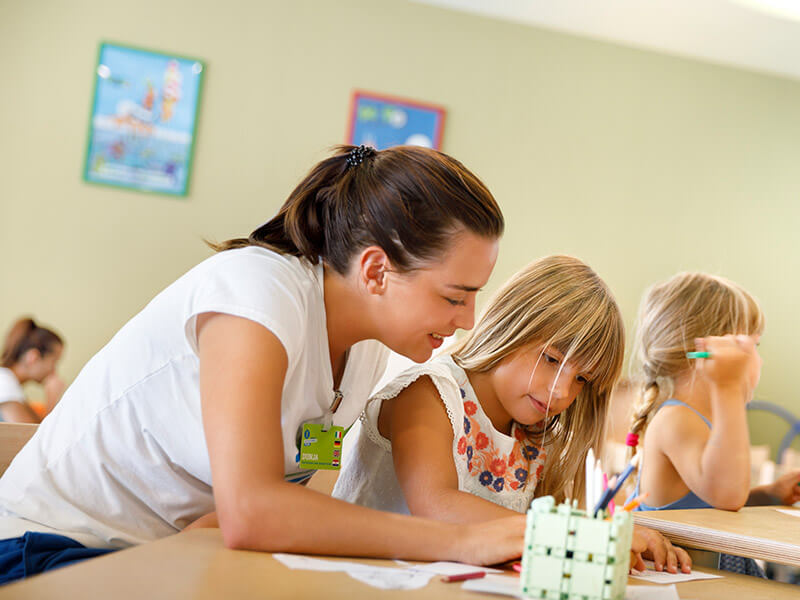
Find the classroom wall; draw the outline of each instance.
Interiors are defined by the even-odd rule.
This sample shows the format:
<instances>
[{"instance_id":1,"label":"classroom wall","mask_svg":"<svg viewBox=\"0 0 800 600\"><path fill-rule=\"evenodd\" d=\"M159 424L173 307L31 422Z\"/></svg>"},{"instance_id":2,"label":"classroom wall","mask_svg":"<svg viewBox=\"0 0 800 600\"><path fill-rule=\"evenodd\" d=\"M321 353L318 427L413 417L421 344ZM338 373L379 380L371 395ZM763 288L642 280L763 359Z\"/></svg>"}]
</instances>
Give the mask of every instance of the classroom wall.
<instances>
[{"instance_id":1,"label":"classroom wall","mask_svg":"<svg viewBox=\"0 0 800 600\"><path fill-rule=\"evenodd\" d=\"M63 332L68 342L62 373L68 378L159 290L209 253L201 238L223 239L247 233L273 213L307 168L344 137L350 91L359 88L435 102L448 108L443 148L477 172L495 193L509 222L489 292L529 259L553 252L573 253L593 265L615 291L630 325L644 286L684 269L704 269L736 279L760 298L769 319L761 350L766 363L757 396L800 412L792 368L799 349L795 332L800 254L797 243L800 82L693 61L400 1L378 0L227 2L192 1L0 0L0 270L0 327L6 328L17 315L28 312ZM189 197L178 199L86 184L81 179L97 47L101 39L202 58L207 66ZM778 420L755 419L755 443L776 437Z\"/></svg>"}]
</instances>

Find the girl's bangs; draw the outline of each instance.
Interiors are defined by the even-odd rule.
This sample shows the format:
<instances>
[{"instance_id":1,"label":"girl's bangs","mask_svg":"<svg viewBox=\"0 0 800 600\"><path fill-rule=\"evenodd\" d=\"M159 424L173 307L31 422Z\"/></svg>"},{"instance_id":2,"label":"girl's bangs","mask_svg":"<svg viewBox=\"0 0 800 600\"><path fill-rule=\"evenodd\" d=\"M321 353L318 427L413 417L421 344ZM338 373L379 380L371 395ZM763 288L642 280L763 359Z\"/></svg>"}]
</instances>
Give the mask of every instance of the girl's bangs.
<instances>
[{"instance_id":1,"label":"girl's bangs","mask_svg":"<svg viewBox=\"0 0 800 600\"><path fill-rule=\"evenodd\" d=\"M619 325L610 313L601 315L595 312L591 317L587 315L578 315L553 335L548 342L563 355L564 359L575 364L598 390L610 389L616 380L622 365L623 341Z\"/></svg>"}]
</instances>

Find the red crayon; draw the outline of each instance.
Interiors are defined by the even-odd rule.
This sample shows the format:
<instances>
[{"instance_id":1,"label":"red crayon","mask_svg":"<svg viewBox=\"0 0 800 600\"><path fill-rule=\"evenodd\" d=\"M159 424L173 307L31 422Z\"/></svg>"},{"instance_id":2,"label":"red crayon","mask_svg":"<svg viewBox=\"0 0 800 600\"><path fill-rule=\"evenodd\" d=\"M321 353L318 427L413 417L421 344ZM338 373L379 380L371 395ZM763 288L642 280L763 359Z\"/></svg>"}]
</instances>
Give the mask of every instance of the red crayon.
<instances>
[{"instance_id":1,"label":"red crayon","mask_svg":"<svg viewBox=\"0 0 800 600\"><path fill-rule=\"evenodd\" d=\"M477 572L472 572L446 576L442 577L442 582L455 582L473 579L483 578L487 573L484 571L475 571Z\"/></svg>"}]
</instances>

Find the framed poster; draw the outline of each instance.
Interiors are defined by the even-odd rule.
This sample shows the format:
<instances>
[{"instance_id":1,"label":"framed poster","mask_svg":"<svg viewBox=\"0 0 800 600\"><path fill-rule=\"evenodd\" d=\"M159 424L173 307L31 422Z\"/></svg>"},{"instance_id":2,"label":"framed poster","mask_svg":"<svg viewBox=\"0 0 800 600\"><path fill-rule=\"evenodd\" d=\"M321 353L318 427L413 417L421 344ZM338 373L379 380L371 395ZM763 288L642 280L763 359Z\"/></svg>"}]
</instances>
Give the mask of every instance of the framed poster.
<instances>
[{"instance_id":1,"label":"framed poster","mask_svg":"<svg viewBox=\"0 0 800 600\"><path fill-rule=\"evenodd\" d=\"M184 196L187 192L193 153L204 64L199 60L102 42L99 48L83 178L88 182L129 188L142 191Z\"/></svg>"},{"instance_id":2,"label":"framed poster","mask_svg":"<svg viewBox=\"0 0 800 600\"><path fill-rule=\"evenodd\" d=\"M440 150L445 117L445 109L436 105L355 90L352 95L347 142L353 145L364 145L371 146L379 150L403 144L424 146Z\"/></svg>"}]
</instances>

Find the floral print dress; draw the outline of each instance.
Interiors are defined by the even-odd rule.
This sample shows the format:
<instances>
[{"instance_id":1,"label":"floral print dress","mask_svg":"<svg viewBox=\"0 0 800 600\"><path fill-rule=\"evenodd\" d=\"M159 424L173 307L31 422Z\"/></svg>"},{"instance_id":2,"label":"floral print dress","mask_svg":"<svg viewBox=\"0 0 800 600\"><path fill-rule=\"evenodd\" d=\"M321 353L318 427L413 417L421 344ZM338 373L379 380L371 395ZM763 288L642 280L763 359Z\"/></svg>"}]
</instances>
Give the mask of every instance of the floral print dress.
<instances>
[{"instance_id":1,"label":"floral print dress","mask_svg":"<svg viewBox=\"0 0 800 600\"><path fill-rule=\"evenodd\" d=\"M497 431L483 410L465 373L448 354L421 365L415 365L396 378L371 400L361 417L359 425L346 439L341 472L333 492L335 497L373 508L395 512L409 512L394 471L390 442L379 434L377 423L382 401L394 397L421 376L428 376L435 385L444 404L453 429L453 459L457 474L459 489L518 512L525 512L532 499L544 466L545 454L525 428L514 423L510 436Z\"/></svg>"},{"instance_id":2,"label":"floral print dress","mask_svg":"<svg viewBox=\"0 0 800 600\"><path fill-rule=\"evenodd\" d=\"M514 422L510 437L496 430L482 408L470 384L465 372L448 357L442 359L448 366L458 384L459 397L456 402L444 400L452 422L456 414L463 413L460 425L461 435L454 440L454 459L459 476L459 488L519 512L527 510L544 467L545 452L533 442L532 437L526 429Z\"/></svg>"}]
</instances>

